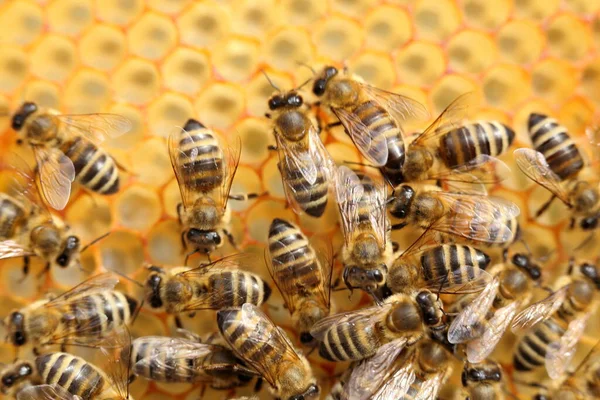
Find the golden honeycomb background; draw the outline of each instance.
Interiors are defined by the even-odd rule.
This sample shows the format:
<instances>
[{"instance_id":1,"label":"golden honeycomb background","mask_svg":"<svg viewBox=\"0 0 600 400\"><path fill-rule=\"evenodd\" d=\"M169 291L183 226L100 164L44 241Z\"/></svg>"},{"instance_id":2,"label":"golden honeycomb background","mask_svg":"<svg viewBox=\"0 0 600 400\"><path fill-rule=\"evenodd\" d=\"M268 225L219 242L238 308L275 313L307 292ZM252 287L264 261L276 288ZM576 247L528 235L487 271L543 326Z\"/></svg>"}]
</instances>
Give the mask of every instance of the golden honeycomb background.
<instances>
[{"instance_id":1,"label":"golden honeycomb background","mask_svg":"<svg viewBox=\"0 0 600 400\"><path fill-rule=\"evenodd\" d=\"M269 192L268 196L246 203L232 202L234 235L243 248L258 255L253 269L269 280L261 258L271 218L280 217L298 221L307 234L330 235L339 244L335 207L331 204L322 220L296 216L286 207L275 155L266 149L274 141L265 114L267 99L273 91L260 71L264 70L279 87L290 88L302 83L313 74L298 62L317 67L331 63L344 65L374 85L416 98L436 115L459 94L473 91L480 103L471 116L497 119L515 128L518 147L529 144L525 123L531 110L552 114L580 138L593 121L600 98L600 0L238 0L8 0L0 1L0 122L2 152L16 152L31 160L29 148L16 146L7 114L26 99L68 113L108 112L122 114L134 122L131 133L106 142L106 147L128 171L121 174L122 188L116 196L102 197L76 190L63 216L85 243L111 230L112 234L83 255L84 270L55 270L40 280L35 277L42 265L34 263L32 273L22 282L21 260L7 260L0 267L0 317L51 289L62 291L106 265L142 281L144 262L180 266L183 262L176 212L179 194L169 161L165 139L171 130L192 116L226 137L240 136L244 149L232 192ZM564 272L565 261L587 235L569 229L564 206L556 202L542 218L533 222L533 213L549 194L523 178L508 154L502 158L512 167L513 175L493 192L516 202L521 207L525 238L536 256L546 257L545 270ZM201 389L197 386L153 384L138 378L131 388L135 399L197 399ZM133 329L134 335L170 334L174 319L144 309ZM342 131L325 132L326 146L337 161L360 159ZM315 352L309 357L325 393L345 366L323 363ZM210 312L184 319L185 327L197 331L216 331L214 316ZM275 292L267 310L278 324L291 328L280 296ZM346 291L333 294L339 312L356 307L361 300L356 292L349 301ZM450 398L460 390L455 375L440 398ZM0 348L0 362L11 362L15 353L5 343ZM592 344L600 328L596 322L589 327L585 345ZM228 398L232 393L206 390L204 399ZM576 255L597 258L594 242ZM121 288L137 294L135 284L124 282ZM413 231L396 237L406 246ZM510 370L510 353L498 358ZM507 334L504 346L510 350L515 337ZM416 121L408 130L425 127ZM234 251L225 245L222 255ZM270 398L264 388L260 398Z\"/></svg>"}]
</instances>

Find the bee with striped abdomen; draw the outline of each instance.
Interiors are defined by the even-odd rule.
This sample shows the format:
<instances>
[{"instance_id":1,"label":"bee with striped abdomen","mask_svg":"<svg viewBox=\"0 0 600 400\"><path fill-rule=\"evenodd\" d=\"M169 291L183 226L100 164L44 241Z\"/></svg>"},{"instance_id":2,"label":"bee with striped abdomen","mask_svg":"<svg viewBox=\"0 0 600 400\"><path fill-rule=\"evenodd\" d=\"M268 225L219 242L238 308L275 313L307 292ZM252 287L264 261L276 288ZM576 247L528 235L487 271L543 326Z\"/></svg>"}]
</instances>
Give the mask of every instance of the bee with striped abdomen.
<instances>
[{"instance_id":1,"label":"bee with striped abdomen","mask_svg":"<svg viewBox=\"0 0 600 400\"><path fill-rule=\"evenodd\" d=\"M270 384L272 393L283 400L293 400L300 399L307 400L319 397L319 387L306 358L296 351L284 331L278 327L256 306L247 303L238 308L229 308L218 311L217 316L217 323L222 336L239 358L243 360L248 366L254 369Z\"/></svg>"},{"instance_id":2,"label":"bee with striped abdomen","mask_svg":"<svg viewBox=\"0 0 600 400\"><path fill-rule=\"evenodd\" d=\"M292 317L293 326L299 332L301 344L309 345L314 341L309 330L315 323L328 315L330 311L330 298L332 267L331 261L319 256L300 229L290 222L277 218L272 221L269 231L267 264L270 273L284 300L286 306Z\"/></svg>"},{"instance_id":3,"label":"bee with striped abdomen","mask_svg":"<svg viewBox=\"0 0 600 400\"><path fill-rule=\"evenodd\" d=\"M65 207L69 199L72 181L77 182L92 192L108 195L116 193L119 188L119 179L117 165L111 156L98 145L107 137L117 137L129 131L132 123L124 117L113 114L95 114L63 115L54 110L43 108L31 102L25 102L12 117L12 126L32 148L37 162L38 181L44 200L53 208L60 210Z\"/></svg>"},{"instance_id":4,"label":"bee with striped abdomen","mask_svg":"<svg viewBox=\"0 0 600 400\"><path fill-rule=\"evenodd\" d=\"M466 393L465 400L502 400L505 398L502 387L502 370L500 365L494 362L486 361L486 362L472 365L467 363L464 367L461 377L463 388Z\"/></svg>"}]
</instances>

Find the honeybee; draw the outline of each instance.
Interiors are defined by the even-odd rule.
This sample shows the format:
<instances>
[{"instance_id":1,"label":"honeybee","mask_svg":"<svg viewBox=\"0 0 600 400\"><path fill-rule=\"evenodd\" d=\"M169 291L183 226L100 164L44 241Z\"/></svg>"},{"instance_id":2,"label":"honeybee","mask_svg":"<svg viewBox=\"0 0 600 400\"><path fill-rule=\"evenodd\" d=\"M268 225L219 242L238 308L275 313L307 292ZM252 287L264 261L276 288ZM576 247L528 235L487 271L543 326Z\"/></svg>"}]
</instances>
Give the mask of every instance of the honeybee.
<instances>
[{"instance_id":1,"label":"honeybee","mask_svg":"<svg viewBox=\"0 0 600 400\"><path fill-rule=\"evenodd\" d=\"M467 360L472 363L479 363L484 361L492 352L519 310L531 300L532 284L537 283L541 278L540 268L526 255L518 253L513 256L511 264L505 263L494 266L489 271L494 277L487 287L466 306L451 323L448 332L448 341L454 344L467 343L466 349Z\"/></svg>"},{"instance_id":2,"label":"honeybee","mask_svg":"<svg viewBox=\"0 0 600 400\"><path fill-rule=\"evenodd\" d=\"M278 165L281 173L286 196L288 201L296 212L300 213L304 212L313 217L320 217L324 212L327 204L329 185L332 180L335 169L335 165L320 139L319 134L305 111L301 110L303 106L303 100L296 90L274 94L269 100L268 105L273 114L268 116L273 119L274 132L280 161Z\"/></svg>"},{"instance_id":3,"label":"honeybee","mask_svg":"<svg viewBox=\"0 0 600 400\"><path fill-rule=\"evenodd\" d=\"M372 356L383 346L387 344L393 344L394 351L400 351L403 347L414 343L423 337L426 329L440 325L443 317L442 304L438 297L427 289L407 294L396 294L386 298L381 306L374 306L358 310L332 315L321 320L315 324L311 330L311 334L319 341L319 353L323 358L332 361L360 360Z\"/></svg>"},{"instance_id":4,"label":"honeybee","mask_svg":"<svg viewBox=\"0 0 600 400\"><path fill-rule=\"evenodd\" d=\"M237 268L239 257L227 257L195 268L185 267L177 267L166 270L160 267L154 266L149 267L150 273L146 280L145 287L145 297L151 308L163 308L168 314L191 313L200 310L212 309L217 310L225 307L240 306L245 303L260 305L268 299L271 293L269 285L257 275Z\"/></svg>"},{"instance_id":5,"label":"honeybee","mask_svg":"<svg viewBox=\"0 0 600 400\"><path fill-rule=\"evenodd\" d=\"M222 336L232 349L234 353L250 367L256 370L271 386L272 393L283 400L308 399L319 398L319 387L306 358L296 351L284 331L273 323L259 308L252 304L247 303L240 307L221 309L217 314L217 323Z\"/></svg>"},{"instance_id":6,"label":"honeybee","mask_svg":"<svg viewBox=\"0 0 600 400\"><path fill-rule=\"evenodd\" d=\"M29 343L38 346L78 344L84 344L112 334L116 330L131 323L136 313L138 302L124 293L113 290L118 280L108 273L104 273L92 277L60 295L52 299L39 300L19 310L14 310L4 319L3 323L6 328L8 336L7 340L13 345L19 347Z\"/></svg>"},{"instance_id":7,"label":"honeybee","mask_svg":"<svg viewBox=\"0 0 600 400\"><path fill-rule=\"evenodd\" d=\"M310 334L310 328L318 321L330 314L330 297L332 270L332 264L325 259L319 257L307 238L297 226L285 220L277 218L272 221L269 231L267 264L270 273L284 300L286 307L292 316L293 327L300 333L300 340L303 345L311 345L314 339Z\"/></svg>"},{"instance_id":8,"label":"honeybee","mask_svg":"<svg viewBox=\"0 0 600 400\"><path fill-rule=\"evenodd\" d=\"M569 275L558 281L560 288L546 298L526 308L515 317L512 324L513 332L534 327L519 340L513 361L516 371L529 371L544 364L549 376L553 379L557 379L563 375L571 360L574 355L576 346L584 331L591 313L595 310L597 303L597 292L600 288L600 274L596 266L587 262L582 263L579 267L579 276L573 277L575 263L571 260L569 267Z\"/></svg>"},{"instance_id":9,"label":"honeybee","mask_svg":"<svg viewBox=\"0 0 600 400\"><path fill-rule=\"evenodd\" d=\"M358 149L368 162L375 166L384 167L385 172L388 168L393 172L401 168L405 160L405 146L402 127L400 123L410 117L421 119L427 119L429 114L425 107L418 102L410 98L373 87L345 74L340 76L338 69L332 66L327 66L315 78L313 86L313 93L320 98L321 103L331 108Z\"/></svg>"},{"instance_id":10,"label":"honeybee","mask_svg":"<svg viewBox=\"0 0 600 400\"><path fill-rule=\"evenodd\" d=\"M502 370L499 364L494 362L488 361L482 363L473 365L466 363L461 376L462 384L467 394L465 400L503 400L505 397L503 392L501 383L502 379Z\"/></svg>"},{"instance_id":11,"label":"honeybee","mask_svg":"<svg viewBox=\"0 0 600 400\"><path fill-rule=\"evenodd\" d=\"M336 195L341 218L344 243L341 254L342 262L344 266L343 277L344 282L349 289L359 288L369 293L377 300L379 296L376 292L385 285L388 265L393 261L393 250L389 230L389 221L386 214L386 192L382 181L373 179L366 175L356 173L345 166L340 166L337 171L336 183Z\"/></svg>"},{"instance_id":12,"label":"honeybee","mask_svg":"<svg viewBox=\"0 0 600 400\"><path fill-rule=\"evenodd\" d=\"M511 202L497 197L487 196L482 193L457 193L444 191L439 187L432 185L416 185L402 184L395 189L395 193L390 200L390 214L402 222L392 225L392 229L400 229L408 225L416 226L436 232L445 237L450 237L483 246L506 247L518 238L519 225L516 217L521 213L518 206Z\"/></svg>"},{"instance_id":13,"label":"honeybee","mask_svg":"<svg viewBox=\"0 0 600 400\"><path fill-rule=\"evenodd\" d=\"M43 198L52 208L60 210L65 207L69 199L72 181L76 181L87 189L96 193L107 195L116 193L119 188L119 179L117 165L112 157L98 145L107 137L117 137L131 130L131 122L124 117L113 114L96 114L62 115L58 111L41 107L31 102L25 102L12 117L12 128L32 147L37 164L38 181Z\"/></svg>"},{"instance_id":14,"label":"honeybee","mask_svg":"<svg viewBox=\"0 0 600 400\"><path fill-rule=\"evenodd\" d=\"M258 197L255 193L243 195L229 195L238 165L241 152L241 146L223 151L214 133L196 120L190 118L182 129L177 129L170 134L168 146L171 163L177 180L182 200L177 209L179 220L183 228L181 238L183 247L191 246L193 250L188 256L197 252L208 254L222 246L225 236L232 246L236 247L235 241L229 229L231 211L227 206L228 199L243 200Z\"/></svg>"}]
</instances>

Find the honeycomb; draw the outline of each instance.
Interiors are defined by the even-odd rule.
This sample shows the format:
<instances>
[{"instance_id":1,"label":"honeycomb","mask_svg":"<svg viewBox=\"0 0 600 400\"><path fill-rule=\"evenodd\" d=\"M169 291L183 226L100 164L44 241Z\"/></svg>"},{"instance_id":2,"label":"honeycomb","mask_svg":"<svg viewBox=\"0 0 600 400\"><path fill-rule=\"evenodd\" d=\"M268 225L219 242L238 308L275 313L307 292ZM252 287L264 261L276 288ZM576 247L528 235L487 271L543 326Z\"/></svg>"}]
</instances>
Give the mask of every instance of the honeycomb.
<instances>
[{"instance_id":1,"label":"honeycomb","mask_svg":"<svg viewBox=\"0 0 600 400\"><path fill-rule=\"evenodd\" d=\"M133 122L133 131L104 145L127 170L121 174L122 188L117 195L102 198L76 189L66 210L61 213L85 244L109 231L113 233L83 254L83 270L55 270L40 280L35 277L43 265L33 262L32 273L23 281L20 259L5 260L0 267L1 316L49 291L61 292L105 266L142 281L145 263L183 265L176 210L179 194L169 161L165 139L171 130L193 116L225 137L240 137L244 149L232 192L269 192L268 196L246 202L232 202L234 235L241 247L262 259L268 225L275 216L297 221L308 235L328 235L337 247L340 242L335 207L329 206L323 218L298 217L286 205L275 156L266 147L274 142L265 114L267 99L274 91L260 71L264 70L279 87L292 88L313 75L298 62L317 67L326 64L344 65L373 85L416 98L436 115L460 93L474 92L480 105L471 111L474 118L493 118L514 127L517 137L513 148L530 145L525 124L531 111L555 115L575 136L582 137L584 130L594 122L600 97L600 0L326 0L126 0L11 0L0 2L0 123L2 152L16 152L31 161L30 149L17 145L6 114L27 100L68 113L110 112L124 115ZM568 258L588 234L569 230L564 206L555 202L541 219L534 220L534 212L549 195L519 173L509 154L502 157L514 173L492 192L513 201L520 206L525 238L533 253L545 258L547 275L563 273ZM202 389L198 386L157 384L138 379L130 386L135 399L197 399ZM132 330L134 335L167 335L174 330L173 318L144 309ZM341 129L325 133L326 146L336 161L361 159ZM327 364L314 352L309 359L325 393L348 364ZM521 398L528 398L529 392L517 393L510 372L510 356L515 338L508 333L496 358L507 367L508 387ZM183 317L184 327L199 332L216 330L213 312L202 312L194 318ZM291 332L290 319L278 293L274 293L267 311L277 323ZM338 311L353 309L366 300L355 293L349 301L346 291L333 294ZM590 324L578 357L593 343L600 329L597 319ZM459 390L458 365L441 398L451 398ZM0 348L0 362L12 362L14 351L4 342ZM204 399L228 398L234 393L205 390ZM404 232L394 236L405 247L416 232ZM578 255L597 257L594 240ZM139 295L136 284L123 280L120 288ZM254 271L271 281L263 264L257 262ZM408 130L424 128L424 123L413 122ZM218 254L228 254L235 251L226 245ZM189 262L193 265L201 259L195 255ZM270 398L265 389L259 397ZM251 388L237 392L251 394Z\"/></svg>"}]
</instances>

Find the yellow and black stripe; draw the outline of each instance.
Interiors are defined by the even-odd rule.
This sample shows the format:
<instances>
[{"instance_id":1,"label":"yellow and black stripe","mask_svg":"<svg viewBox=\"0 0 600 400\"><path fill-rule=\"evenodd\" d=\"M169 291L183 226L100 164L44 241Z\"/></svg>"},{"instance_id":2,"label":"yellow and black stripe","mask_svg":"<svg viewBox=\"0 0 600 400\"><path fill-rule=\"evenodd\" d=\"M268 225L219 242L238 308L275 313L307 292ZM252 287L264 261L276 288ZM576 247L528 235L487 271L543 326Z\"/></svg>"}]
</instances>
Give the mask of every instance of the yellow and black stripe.
<instances>
[{"instance_id":1,"label":"yellow and black stripe","mask_svg":"<svg viewBox=\"0 0 600 400\"><path fill-rule=\"evenodd\" d=\"M204 376L196 367L198 359L194 357L184 357L172 351L163 351L156 353L156 346L151 340L136 340L132 346L131 353L132 371L137 375L152 380L162 382L186 382L193 383L199 381ZM146 365L135 364L139 361L146 358L152 360Z\"/></svg>"},{"instance_id":2,"label":"yellow and black stripe","mask_svg":"<svg viewBox=\"0 0 600 400\"><path fill-rule=\"evenodd\" d=\"M328 200L329 183L324 175L322 167L317 169L317 177L314 183L311 184L306 180L301 171L290 168L287 168L287 163L284 162L279 164L283 167L282 172L286 185L290 187L291 194L304 212L311 216L318 218L324 213Z\"/></svg>"},{"instance_id":3,"label":"yellow and black stripe","mask_svg":"<svg viewBox=\"0 0 600 400\"><path fill-rule=\"evenodd\" d=\"M578 278L569 285L568 294L557 311L558 317L567 322L569 322L576 317L583 311L587 310L596 295L596 291L593 285L589 282Z\"/></svg>"},{"instance_id":4,"label":"yellow and black stripe","mask_svg":"<svg viewBox=\"0 0 600 400\"><path fill-rule=\"evenodd\" d=\"M458 285L472 281L476 279L481 270L485 270L490 262L490 257L483 252L471 246L452 244L438 246L425 250L421 255L421 262L423 274L423 278L427 281L436 280L440 278L446 278L449 285ZM474 266L479 268L479 270L471 268L467 269L466 266Z\"/></svg>"},{"instance_id":5,"label":"yellow and black stripe","mask_svg":"<svg viewBox=\"0 0 600 400\"><path fill-rule=\"evenodd\" d=\"M375 354L379 342L375 326L371 325L363 324L359 322L352 324L337 324L332 326L326 333L322 341L319 345L319 354L325 359L332 361L360 360Z\"/></svg>"},{"instance_id":6,"label":"yellow and black stripe","mask_svg":"<svg viewBox=\"0 0 600 400\"><path fill-rule=\"evenodd\" d=\"M207 291L212 294L210 300L210 308L217 310L226 307L240 307L245 303L250 303L258 306L265 302L270 297L271 289L267 283L257 275L246 271L238 270L222 270L209 274Z\"/></svg>"},{"instance_id":7,"label":"yellow and black stripe","mask_svg":"<svg viewBox=\"0 0 600 400\"><path fill-rule=\"evenodd\" d=\"M4 240L12 238L16 233L17 228L21 225L25 216L25 212L20 204L17 203L16 200L6 194L0 193L0 240Z\"/></svg>"},{"instance_id":8,"label":"yellow and black stripe","mask_svg":"<svg viewBox=\"0 0 600 400\"><path fill-rule=\"evenodd\" d=\"M520 341L513 359L514 367L519 371L529 371L537 367L544 365L546 355L548 348L551 343L559 341L566 331L553 317L538 324L520 340Z\"/></svg>"}]
</instances>

